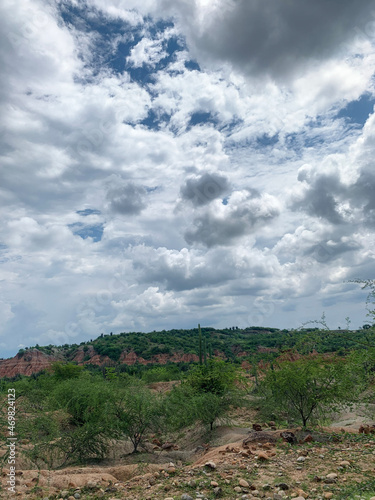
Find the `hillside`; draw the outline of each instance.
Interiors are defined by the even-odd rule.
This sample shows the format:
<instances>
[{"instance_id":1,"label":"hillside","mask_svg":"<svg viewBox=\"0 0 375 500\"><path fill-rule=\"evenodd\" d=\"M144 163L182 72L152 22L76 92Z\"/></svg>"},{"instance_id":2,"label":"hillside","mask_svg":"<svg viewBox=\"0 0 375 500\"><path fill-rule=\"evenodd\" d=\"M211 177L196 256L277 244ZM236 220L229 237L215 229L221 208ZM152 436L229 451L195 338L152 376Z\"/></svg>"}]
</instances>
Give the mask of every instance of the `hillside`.
<instances>
[{"instance_id":1,"label":"hillside","mask_svg":"<svg viewBox=\"0 0 375 500\"><path fill-rule=\"evenodd\" d=\"M54 361L72 362L93 367L117 366L126 370L126 367L140 367L150 365L165 365L169 363L184 364L198 361L198 329L174 329L169 331L137 332L114 334L100 334L99 338L78 344L65 344L61 346L34 346L20 350L15 357L0 361L0 378L10 378L20 375L30 375L49 368ZM352 331L337 330L333 331L319 331L315 328L299 330L281 330L274 328L252 327L241 329L234 327L223 329L204 327L202 331L203 343L206 347L207 356L215 357L236 362L271 360L282 352L298 345L312 346L320 352L338 352L342 354L359 345L366 332L364 330Z\"/></svg>"}]
</instances>

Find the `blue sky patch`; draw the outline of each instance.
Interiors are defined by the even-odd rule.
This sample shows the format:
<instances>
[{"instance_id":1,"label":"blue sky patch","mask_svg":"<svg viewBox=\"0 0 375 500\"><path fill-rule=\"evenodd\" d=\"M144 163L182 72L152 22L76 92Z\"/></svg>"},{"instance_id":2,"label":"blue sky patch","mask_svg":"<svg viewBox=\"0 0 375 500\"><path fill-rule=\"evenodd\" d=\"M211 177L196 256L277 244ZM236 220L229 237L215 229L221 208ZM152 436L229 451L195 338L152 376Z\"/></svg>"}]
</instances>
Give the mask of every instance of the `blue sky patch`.
<instances>
[{"instance_id":1,"label":"blue sky patch","mask_svg":"<svg viewBox=\"0 0 375 500\"><path fill-rule=\"evenodd\" d=\"M176 52L185 50L185 43L181 37L173 36L163 41L163 50L168 54L155 65L142 64L142 67L134 67L126 58L131 55L131 51L145 36L151 39L155 39L167 29L173 27L173 22L164 20L152 23L151 19L146 18L144 24L135 27L120 19L108 19L99 11L86 5L79 7L63 4L59 4L61 20L68 26L72 26L77 30L84 33L88 33L92 36L91 43L91 59L88 63L91 73L95 76L106 67L115 73L121 74L126 71L130 76L132 81L136 82L143 86L153 82L157 72L164 69L174 60ZM145 24L147 29L145 34ZM118 39L115 45L116 38Z\"/></svg>"},{"instance_id":2,"label":"blue sky patch","mask_svg":"<svg viewBox=\"0 0 375 500\"><path fill-rule=\"evenodd\" d=\"M189 61L185 61L184 66L185 64L185 68L192 71L197 70L195 71L200 71L201 69L199 65L196 61L192 60L187 60Z\"/></svg>"},{"instance_id":3,"label":"blue sky patch","mask_svg":"<svg viewBox=\"0 0 375 500\"><path fill-rule=\"evenodd\" d=\"M196 112L191 115L191 117L189 123L189 127L195 126L197 125L210 123L214 125L218 125L218 121L211 112Z\"/></svg>"},{"instance_id":4,"label":"blue sky patch","mask_svg":"<svg viewBox=\"0 0 375 500\"><path fill-rule=\"evenodd\" d=\"M73 234L80 236L83 239L92 238L94 242L101 241L104 229L104 225L100 224L89 226L82 223L74 223L67 226L72 230Z\"/></svg>"},{"instance_id":5,"label":"blue sky patch","mask_svg":"<svg viewBox=\"0 0 375 500\"><path fill-rule=\"evenodd\" d=\"M76 211L76 213L82 216L96 215L100 215L101 213L99 210L95 209L83 209L85 210L80 210Z\"/></svg>"},{"instance_id":6,"label":"blue sky patch","mask_svg":"<svg viewBox=\"0 0 375 500\"><path fill-rule=\"evenodd\" d=\"M171 117L168 114L164 113L160 115L152 109L150 109L148 113L148 116L140 122L140 124L145 126L150 129L155 130L160 130L161 126L165 125L169 122Z\"/></svg>"},{"instance_id":7,"label":"blue sky patch","mask_svg":"<svg viewBox=\"0 0 375 500\"><path fill-rule=\"evenodd\" d=\"M351 101L345 108L341 109L339 113L337 114L337 118L346 118L348 121L359 124L363 126L367 120L370 114L373 113L375 102L375 100L372 95L367 93L361 96L361 98L355 101Z\"/></svg>"},{"instance_id":8,"label":"blue sky patch","mask_svg":"<svg viewBox=\"0 0 375 500\"><path fill-rule=\"evenodd\" d=\"M272 146L276 144L279 140L279 138L278 134L271 136L267 134L263 134L262 136L258 137L257 137L256 141L258 146Z\"/></svg>"}]
</instances>

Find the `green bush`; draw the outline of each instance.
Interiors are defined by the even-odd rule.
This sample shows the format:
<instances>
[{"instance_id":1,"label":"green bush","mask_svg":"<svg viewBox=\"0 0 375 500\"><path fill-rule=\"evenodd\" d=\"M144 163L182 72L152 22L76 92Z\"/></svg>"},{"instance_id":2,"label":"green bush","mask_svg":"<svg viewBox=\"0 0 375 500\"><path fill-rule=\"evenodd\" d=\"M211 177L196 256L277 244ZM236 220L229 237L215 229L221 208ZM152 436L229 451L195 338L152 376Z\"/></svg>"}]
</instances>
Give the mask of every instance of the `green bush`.
<instances>
[{"instance_id":1,"label":"green bush","mask_svg":"<svg viewBox=\"0 0 375 500\"><path fill-rule=\"evenodd\" d=\"M119 389L118 396L116 402L116 431L117 435L123 435L129 438L133 445L133 453L137 452L146 432L153 430L156 431L161 427L163 406L161 400L162 396L153 393L140 382L134 383L128 386L124 389Z\"/></svg>"},{"instance_id":2,"label":"green bush","mask_svg":"<svg viewBox=\"0 0 375 500\"><path fill-rule=\"evenodd\" d=\"M355 396L355 382L348 371L344 360L339 358L327 359L320 356L313 356L292 362L285 362L270 368L258 387L260 396L259 403L264 416L273 417L277 415L283 417L290 423L301 423L305 428L308 422L315 422L324 421L332 411L336 411L351 403Z\"/></svg>"}]
</instances>

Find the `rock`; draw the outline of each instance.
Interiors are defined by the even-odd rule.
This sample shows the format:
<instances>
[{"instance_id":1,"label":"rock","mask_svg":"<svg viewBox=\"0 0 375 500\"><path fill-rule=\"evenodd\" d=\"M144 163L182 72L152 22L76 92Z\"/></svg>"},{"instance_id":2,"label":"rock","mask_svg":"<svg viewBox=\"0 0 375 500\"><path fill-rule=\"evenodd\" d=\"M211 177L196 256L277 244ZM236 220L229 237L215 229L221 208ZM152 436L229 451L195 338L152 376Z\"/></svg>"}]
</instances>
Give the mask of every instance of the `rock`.
<instances>
[{"instance_id":1,"label":"rock","mask_svg":"<svg viewBox=\"0 0 375 500\"><path fill-rule=\"evenodd\" d=\"M307 499L309 496L310 495L303 490L299 489L298 488L297 492L300 498L301 496L303 499Z\"/></svg>"},{"instance_id":2,"label":"rock","mask_svg":"<svg viewBox=\"0 0 375 500\"><path fill-rule=\"evenodd\" d=\"M374 434L375 432L375 425L364 425L366 426L361 425L359 429L359 433L370 434Z\"/></svg>"},{"instance_id":3,"label":"rock","mask_svg":"<svg viewBox=\"0 0 375 500\"><path fill-rule=\"evenodd\" d=\"M262 430L262 426L259 424L254 423L252 426L253 430L255 430L257 432L261 432Z\"/></svg>"},{"instance_id":4,"label":"rock","mask_svg":"<svg viewBox=\"0 0 375 500\"><path fill-rule=\"evenodd\" d=\"M326 475L326 478L331 479L337 479L338 477L339 476L335 473L330 473Z\"/></svg>"},{"instance_id":5,"label":"rock","mask_svg":"<svg viewBox=\"0 0 375 500\"><path fill-rule=\"evenodd\" d=\"M351 465L349 461L344 461L346 460L342 461L339 464L339 466L344 467L349 467Z\"/></svg>"},{"instance_id":6,"label":"rock","mask_svg":"<svg viewBox=\"0 0 375 500\"><path fill-rule=\"evenodd\" d=\"M18 354L12 358L1 360L0 369L0 378L6 377L11 378L17 375L24 375L29 376L33 374L49 368L53 362L58 361L54 356L45 354L37 349L30 349L24 355Z\"/></svg>"},{"instance_id":7,"label":"rock","mask_svg":"<svg viewBox=\"0 0 375 500\"><path fill-rule=\"evenodd\" d=\"M280 435L284 441L289 443L291 444L295 444L297 443L297 439L294 433L289 431L284 431L280 433Z\"/></svg>"},{"instance_id":8,"label":"rock","mask_svg":"<svg viewBox=\"0 0 375 500\"><path fill-rule=\"evenodd\" d=\"M282 490L286 491L290 488L289 487L286 483L277 483L279 484L274 485L278 488Z\"/></svg>"},{"instance_id":9,"label":"rock","mask_svg":"<svg viewBox=\"0 0 375 500\"><path fill-rule=\"evenodd\" d=\"M265 461L267 461L271 458L264 452L260 451L257 456L258 460Z\"/></svg>"},{"instance_id":10,"label":"rock","mask_svg":"<svg viewBox=\"0 0 375 500\"><path fill-rule=\"evenodd\" d=\"M241 493L242 491L241 487L237 486L235 488L234 486L234 491L238 493Z\"/></svg>"},{"instance_id":11,"label":"rock","mask_svg":"<svg viewBox=\"0 0 375 500\"><path fill-rule=\"evenodd\" d=\"M78 500L82 497L81 496L78 492L73 495L76 500Z\"/></svg>"},{"instance_id":12,"label":"rock","mask_svg":"<svg viewBox=\"0 0 375 500\"><path fill-rule=\"evenodd\" d=\"M301 463L305 462L306 458L307 457L301 456L300 456L297 458L297 462Z\"/></svg>"},{"instance_id":13,"label":"rock","mask_svg":"<svg viewBox=\"0 0 375 500\"><path fill-rule=\"evenodd\" d=\"M170 442L167 442L165 443L161 446L162 450L168 450L175 449L176 445L175 444Z\"/></svg>"},{"instance_id":14,"label":"rock","mask_svg":"<svg viewBox=\"0 0 375 500\"><path fill-rule=\"evenodd\" d=\"M222 489L219 487L215 487L213 490L213 492L215 496L216 497L220 497L222 493Z\"/></svg>"},{"instance_id":15,"label":"rock","mask_svg":"<svg viewBox=\"0 0 375 500\"><path fill-rule=\"evenodd\" d=\"M171 497L168 497L163 500L175 500Z\"/></svg>"},{"instance_id":16,"label":"rock","mask_svg":"<svg viewBox=\"0 0 375 500\"><path fill-rule=\"evenodd\" d=\"M334 494L331 492L326 492L325 494L324 492L324 497L325 499L329 499L333 498Z\"/></svg>"},{"instance_id":17,"label":"rock","mask_svg":"<svg viewBox=\"0 0 375 500\"><path fill-rule=\"evenodd\" d=\"M329 473L324 480L324 483L327 484L333 484L337 482L338 475L335 473Z\"/></svg>"},{"instance_id":18,"label":"rock","mask_svg":"<svg viewBox=\"0 0 375 500\"><path fill-rule=\"evenodd\" d=\"M337 482L337 479L330 478L326 478L325 480L324 478L324 483L327 484L333 484Z\"/></svg>"},{"instance_id":19,"label":"rock","mask_svg":"<svg viewBox=\"0 0 375 500\"><path fill-rule=\"evenodd\" d=\"M215 481L211 481L210 485L213 487L215 487L219 486L217 482Z\"/></svg>"},{"instance_id":20,"label":"rock","mask_svg":"<svg viewBox=\"0 0 375 500\"><path fill-rule=\"evenodd\" d=\"M285 491L281 490L280 490L276 492L279 496L279 497L284 498L286 497L286 495Z\"/></svg>"},{"instance_id":21,"label":"rock","mask_svg":"<svg viewBox=\"0 0 375 500\"><path fill-rule=\"evenodd\" d=\"M217 466L215 462L211 461L207 462L203 465L210 468L214 470L215 468L216 470Z\"/></svg>"},{"instance_id":22,"label":"rock","mask_svg":"<svg viewBox=\"0 0 375 500\"><path fill-rule=\"evenodd\" d=\"M275 427L276 425L277 424L273 421L269 421L271 422L268 422L268 426L271 427Z\"/></svg>"},{"instance_id":23,"label":"rock","mask_svg":"<svg viewBox=\"0 0 375 500\"><path fill-rule=\"evenodd\" d=\"M274 493L273 496L273 500L284 500L282 496L278 493Z\"/></svg>"},{"instance_id":24,"label":"rock","mask_svg":"<svg viewBox=\"0 0 375 500\"><path fill-rule=\"evenodd\" d=\"M262 487L262 488L264 491L268 491L272 489L270 488L272 488L270 484L264 484Z\"/></svg>"},{"instance_id":25,"label":"rock","mask_svg":"<svg viewBox=\"0 0 375 500\"><path fill-rule=\"evenodd\" d=\"M96 482L92 481L87 481L86 486L89 489L95 489L99 486L98 485Z\"/></svg>"},{"instance_id":26,"label":"rock","mask_svg":"<svg viewBox=\"0 0 375 500\"><path fill-rule=\"evenodd\" d=\"M246 480L242 479L240 479L239 482L239 484L241 487L248 488L250 487L250 485Z\"/></svg>"},{"instance_id":27,"label":"rock","mask_svg":"<svg viewBox=\"0 0 375 500\"><path fill-rule=\"evenodd\" d=\"M308 435L304 438L302 442L304 443L308 443L313 441L313 438L311 434Z\"/></svg>"},{"instance_id":28,"label":"rock","mask_svg":"<svg viewBox=\"0 0 375 500\"><path fill-rule=\"evenodd\" d=\"M190 495L186 494L182 494L181 499L182 500L194 500Z\"/></svg>"},{"instance_id":29,"label":"rock","mask_svg":"<svg viewBox=\"0 0 375 500\"><path fill-rule=\"evenodd\" d=\"M69 495L69 491L65 490L64 490L60 492L60 496L64 499L68 497Z\"/></svg>"},{"instance_id":30,"label":"rock","mask_svg":"<svg viewBox=\"0 0 375 500\"><path fill-rule=\"evenodd\" d=\"M197 483L195 480L191 480L186 484L190 487L195 488Z\"/></svg>"}]
</instances>

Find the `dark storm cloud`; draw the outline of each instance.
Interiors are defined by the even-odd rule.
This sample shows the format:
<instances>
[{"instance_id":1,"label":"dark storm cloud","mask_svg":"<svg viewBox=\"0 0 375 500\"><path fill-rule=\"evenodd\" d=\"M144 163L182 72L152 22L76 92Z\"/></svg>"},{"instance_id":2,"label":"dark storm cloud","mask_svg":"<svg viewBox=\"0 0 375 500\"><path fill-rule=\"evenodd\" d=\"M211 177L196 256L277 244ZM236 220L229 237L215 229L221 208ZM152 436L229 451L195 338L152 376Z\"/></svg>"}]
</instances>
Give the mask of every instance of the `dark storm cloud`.
<instances>
[{"instance_id":1,"label":"dark storm cloud","mask_svg":"<svg viewBox=\"0 0 375 500\"><path fill-rule=\"evenodd\" d=\"M303 170L298 174L298 181L306 183L306 189L302 196L292 202L291 206L292 210L301 210L313 217L318 217L324 219L333 224L336 225L351 221L352 224L355 216L355 222L370 227L375 227L375 174L367 170L363 169L360 173L357 180L351 184L347 185L342 182L338 173L332 174L326 174L315 171L312 175ZM344 209L340 211L341 206L345 205Z\"/></svg>"},{"instance_id":2,"label":"dark storm cloud","mask_svg":"<svg viewBox=\"0 0 375 500\"><path fill-rule=\"evenodd\" d=\"M213 173L206 173L198 177L188 178L180 190L180 195L183 200L187 200L192 202L194 206L200 206L208 204L213 200L223 195L229 188L229 183L227 178L219 174Z\"/></svg>"},{"instance_id":3,"label":"dark storm cloud","mask_svg":"<svg viewBox=\"0 0 375 500\"><path fill-rule=\"evenodd\" d=\"M107 198L110 203L110 207L113 212L125 215L138 215L146 206L144 199L147 191L141 186L134 185L133 183L128 183L127 185L119 187L111 188L107 193Z\"/></svg>"},{"instance_id":4,"label":"dark storm cloud","mask_svg":"<svg viewBox=\"0 0 375 500\"><path fill-rule=\"evenodd\" d=\"M258 227L269 222L279 215L280 211L275 199L271 197L262 198L257 191L252 192L251 190L247 193L247 198L234 201L227 206L223 214L217 214L209 211L194 219L194 228L187 230L184 235L186 242L190 244L200 243L209 248L219 245L231 245L235 239L244 235L252 233Z\"/></svg>"},{"instance_id":5,"label":"dark storm cloud","mask_svg":"<svg viewBox=\"0 0 375 500\"><path fill-rule=\"evenodd\" d=\"M365 225L374 227L375 225L375 174L368 171L362 171L358 179L349 191L352 201L353 206L357 206L362 207L363 218Z\"/></svg>"},{"instance_id":6,"label":"dark storm cloud","mask_svg":"<svg viewBox=\"0 0 375 500\"><path fill-rule=\"evenodd\" d=\"M195 243L201 243L209 248L218 245L230 245L234 239L245 234L247 226L246 221L240 217L237 220L228 218L224 219L221 219L210 213L208 213L194 219L194 229L187 230L184 236L187 243L191 245Z\"/></svg>"},{"instance_id":7,"label":"dark storm cloud","mask_svg":"<svg viewBox=\"0 0 375 500\"><path fill-rule=\"evenodd\" d=\"M291 209L298 210L302 210L312 216L324 218L333 224L339 224L344 222L343 217L337 212L338 204L334 196L341 193L345 190L342 186L338 175L327 175L323 174L314 178L302 199L294 202ZM299 181L307 180L301 172L298 177Z\"/></svg>"},{"instance_id":8,"label":"dark storm cloud","mask_svg":"<svg viewBox=\"0 0 375 500\"><path fill-rule=\"evenodd\" d=\"M215 10L209 9L203 18L198 30L193 20L188 26L189 34L188 39L195 50L198 60L202 57L208 60L226 61L253 76L266 73L274 77L285 76L300 66L307 60L319 60L328 58L335 53L340 44L350 41L361 30L366 31L366 26L370 19L370 2L366 0L359 0L355 2L351 0L290 0L286 1L274 0L238 0L229 4L223 0ZM199 19L198 9L192 12L190 7L187 18Z\"/></svg>"},{"instance_id":9,"label":"dark storm cloud","mask_svg":"<svg viewBox=\"0 0 375 500\"><path fill-rule=\"evenodd\" d=\"M345 241L341 239L337 241L328 240L326 241L322 241L308 249L304 253L305 256L312 256L317 262L322 263L330 262L340 257L345 253L360 250L363 246L353 240Z\"/></svg>"}]
</instances>

